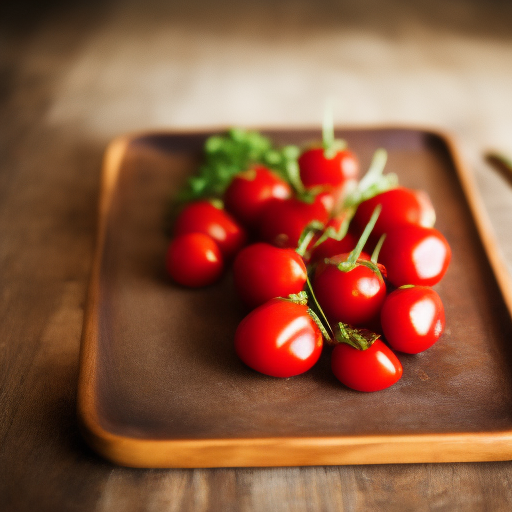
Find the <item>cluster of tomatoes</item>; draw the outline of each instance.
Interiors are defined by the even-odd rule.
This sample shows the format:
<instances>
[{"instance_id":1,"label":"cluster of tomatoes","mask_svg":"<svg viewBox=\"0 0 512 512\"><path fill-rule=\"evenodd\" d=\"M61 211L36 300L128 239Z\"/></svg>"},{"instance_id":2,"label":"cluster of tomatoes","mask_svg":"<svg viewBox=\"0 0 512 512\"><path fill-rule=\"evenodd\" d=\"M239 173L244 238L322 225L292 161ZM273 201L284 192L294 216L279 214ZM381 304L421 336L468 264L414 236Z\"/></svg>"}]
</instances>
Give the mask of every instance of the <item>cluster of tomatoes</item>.
<instances>
[{"instance_id":1,"label":"cluster of tomatoes","mask_svg":"<svg viewBox=\"0 0 512 512\"><path fill-rule=\"evenodd\" d=\"M369 172L360 180L358 158L345 146L332 138L331 143L303 149L296 162L300 180L289 180L268 167L257 163L233 176L220 198L195 200L186 204L175 220L173 237L167 250L166 267L172 279L181 285L193 287L207 286L218 280L228 265L232 268L236 292L251 311L240 323L235 334L235 350L242 361L257 372L276 377L290 377L307 371L316 363L325 345L332 345L331 364L334 375L345 385L358 391L375 391L389 387L402 377L402 366L394 351L415 354L427 349L439 339L445 327L444 307L433 286L445 275L451 256L450 247L442 234L434 228L435 212L425 192L408 189L384 178L382 174L385 151L377 152Z\"/></svg>"}]
</instances>

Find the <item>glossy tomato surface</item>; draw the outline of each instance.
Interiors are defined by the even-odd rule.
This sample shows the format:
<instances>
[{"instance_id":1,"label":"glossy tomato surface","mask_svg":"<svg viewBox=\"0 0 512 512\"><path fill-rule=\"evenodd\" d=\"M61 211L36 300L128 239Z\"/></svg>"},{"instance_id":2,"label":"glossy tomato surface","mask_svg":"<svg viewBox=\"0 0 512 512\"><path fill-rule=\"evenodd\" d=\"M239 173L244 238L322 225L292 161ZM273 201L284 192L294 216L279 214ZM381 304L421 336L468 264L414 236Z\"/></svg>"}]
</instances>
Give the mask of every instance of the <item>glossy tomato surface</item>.
<instances>
[{"instance_id":1,"label":"glossy tomato surface","mask_svg":"<svg viewBox=\"0 0 512 512\"><path fill-rule=\"evenodd\" d=\"M174 227L174 235L176 236L188 233L198 232L206 234L213 238L218 245L225 259L231 259L241 248L245 244L247 237L244 228L232 218L232 216L223 209L205 200L190 203L182 210L176 220Z\"/></svg>"},{"instance_id":2,"label":"glossy tomato surface","mask_svg":"<svg viewBox=\"0 0 512 512\"><path fill-rule=\"evenodd\" d=\"M339 381L348 387L357 391L372 392L385 389L393 385L401 378L403 371L402 365L394 353L378 338L368 350L358 350L347 344L341 343L334 347L331 357L331 367L334 374Z\"/></svg>"},{"instance_id":3,"label":"glossy tomato surface","mask_svg":"<svg viewBox=\"0 0 512 512\"><path fill-rule=\"evenodd\" d=\"M372 236L377 238L395 228L401 225L408 224L415 224L426 227L433 227L435 220L435 212L429 197L424 191L413 190L403 187L398 187L381 193L361 203L358 207L354 217L354 223L361 233L369 221L376 207L381 204L382 209L378 219L372 232Z\"/></svg>"},{"instance_id":4,"label":"glossy tomato surface","mask_svg":"<svg viewBox=\"0 0 512 512\"><path fill-rule=\"evenodd\" d=\"M175 282L188 287L200 287L212 284L219 279L223 271L223 258L220 249L214 240L210 237L202 233L188 233L177 237L171 241L167 249L165 265L168 274Z\"/></svg>"},{"instance_id":5,"label":"glossy tomato surface","mask_svg":"<svg viewBox=\"0 0 512 512\"><path fill-rule=\"evenodd\" d=\"M276 247L266 243L256 243L246 247L240 251L234 262L233 269L235 286L238 294L249 307L256 307L275 297L287 297L291 294L297 294L303 289L307 278L307 270L303 260L295 250Z\"/></svg>"},{"instance_id":6,"label":"glossy tomato surface","mask_svg":"<svg viewBox=\"0 0 512 512\"><path fill-rule=\"evenodd\" d=\"M282 200L290 197L292 193L290 186L283 180L270 170L261 166L256 167L240 173L235 176L228 187L224 195L225 208L240 222L249 227L254 228L259 221L259 217L265 205L272 200Z\"/></svg>"},{"instance_id":7,"label":"glossy tomato surface","mask_svg":"<svg viewBox=\"0 0 512 512\"><path fill-rule=\"evenodd\" d=\"M409 284L418 285L432 286L439 282L445 274L451 259L451 249L445 237L436 228L429 228L413 225L406 225L394 229L387 233L378 260L386 267L388 280L394 285L398 287Z\"/></svg>"},{"instance_id":8,"label":"glossy tomato surface","mask_svg":"<svg viewBox=\"0 0 512 512\"><path fill-rule=\"evenodd\" d=\"M259 372L273 377L290 377L303 373L308 370L316 363L320 356L323 343L322 335L319 329L308 313L308 307L281 299L273 299L255 309L245 317L239 325L235 334L235 349L237 354L246 365Z\"/></svg>"},{"instance_id":9,"label":"glossy tomato surface","mask_svg":"<svg viewBox=\"0 0 512 512\"><path fill-rule=\"evenodd\" d=\"M326 193L322 193L317 195L313 202L309 203L296 198L291 198L284 201L273 201L266 206L263 211L260 220L260 233L261 239L269 243L278 247L291 248L296 248L301 235L306 226L313 221L327 222L334 202L332 196Z\"/></svg>"},{"instance_id":10,"label":"glossy tomato surface","mask_svg":"<svg viewBox=\"0 0 512 512\"><path fill-rule=\"evenodd\" d=\"M357 177L359 170L359 164L355 155L350 150L344 150L336 152L332 158L327 158L323 148L315 148L304 151L298 159L301 180L306 188L311 188L319 186L325 186L338 187L344 184L347 180L351 180Z\"/></svg>"},{"instance_id":11,"label":"glossy tomato surface","mask_svg":"<svg viewBox=\"0 0 512 512\"><path fill-rule=\"evenodd\" d=\"M381 274L364 265L358 264L351 270L347 272L338 269L337 264L325 263L320 263L314 273L313 286L316 298L328 319L332 322L342 322L358 327L364 327L373 326L378 320L381 308L386 295L386 285ZM348 255L340 255L332 259L334 263L346 260Z\"/></svg>"},{"instance_id":12,"label":"glossy tomato surface","mask_svg":"<svg viewBox=\"0 0 512 512\"><path fill-rule=\"evenodd\" d=\"M444 307L440 297L432 288L424 286L415 286L404 288L399 288L388 295L383 305L381 313L381 323L385 338L393 349L407 353L414 354L424 351L437 342L445 329L445 316Z\"/></svg>"}]
</instances>

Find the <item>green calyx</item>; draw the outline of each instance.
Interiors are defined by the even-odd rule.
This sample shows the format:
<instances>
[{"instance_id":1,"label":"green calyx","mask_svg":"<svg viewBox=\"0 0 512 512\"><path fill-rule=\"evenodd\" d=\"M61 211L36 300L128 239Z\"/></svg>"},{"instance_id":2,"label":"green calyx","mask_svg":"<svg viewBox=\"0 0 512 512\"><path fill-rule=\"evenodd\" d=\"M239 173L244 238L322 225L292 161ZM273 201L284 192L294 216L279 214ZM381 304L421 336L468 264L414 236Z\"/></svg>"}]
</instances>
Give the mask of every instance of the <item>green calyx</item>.
<instances>
[{"instance_id":1,"label":"green calyx","mask_svg":"<svg viewBox=\"0 0 512 512\"><path fill-rule=\"evenodd\" d=\"M334 343L345 343L358 350L366 350L371 347L376 340L380 337L380 335L369 330L356 328L342 322L338 322L334 328Z\"/></svg>"},{"instance_id":2,"label":"green calyx","mask_svg":"<svg viewBox=\"0 0 512 512\"><path fill-rule=\"evenodd\" d=\"M283 299L296 304L306 306L308 303L308 296L307 292L303 291L300 292L296 294L291 294L287 296L289 297L283 298Z\"/></svg>"}]
</instances>

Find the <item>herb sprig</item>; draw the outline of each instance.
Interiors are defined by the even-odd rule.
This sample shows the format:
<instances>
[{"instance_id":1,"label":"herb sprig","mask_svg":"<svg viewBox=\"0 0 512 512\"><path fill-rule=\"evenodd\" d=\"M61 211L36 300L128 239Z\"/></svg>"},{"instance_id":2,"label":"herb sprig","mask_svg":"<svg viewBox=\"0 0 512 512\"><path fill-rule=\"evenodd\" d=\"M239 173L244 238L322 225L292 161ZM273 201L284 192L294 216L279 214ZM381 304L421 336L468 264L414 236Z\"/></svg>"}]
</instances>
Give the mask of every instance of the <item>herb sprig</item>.
<instances>
[{"instance_id":1,"label":"herb sprig","mask_svg":"<svg viewBox=\"0 0 512 512\"><path fill-rule=\"evenodd\" d=\"M255 131L248 131L238 128L232 128L224 134L211 136L206 140L204 148L204 160L196 175L190 178L185 186L177 195L175 199L180 203L206 198L221 197L233 178L236 174L258 164L264 165L269 167L294 186L299 193L302 189L300 181L297 160L301 150L296 146L290 145L279 148L274 147L270 139Z\"/></svg>"}]
</instances>

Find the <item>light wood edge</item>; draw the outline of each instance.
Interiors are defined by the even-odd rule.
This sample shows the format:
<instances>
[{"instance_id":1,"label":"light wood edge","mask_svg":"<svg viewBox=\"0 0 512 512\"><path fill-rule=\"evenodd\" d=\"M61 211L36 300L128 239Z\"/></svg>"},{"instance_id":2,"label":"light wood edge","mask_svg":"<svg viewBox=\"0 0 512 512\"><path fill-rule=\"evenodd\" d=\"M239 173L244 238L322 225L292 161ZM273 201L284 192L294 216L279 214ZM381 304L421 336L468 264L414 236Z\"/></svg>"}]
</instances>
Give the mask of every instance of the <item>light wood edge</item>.
<instances>
[{"instance_id":1,"label":"light wood edge","mask_svg":"<svg viewBox=\"0 0 512 512\"><path fill-rule=\"evenodd\" d=\"M467 201L473 216L474 221L488 259L503 297L506 307L512 318L512 279L506 265L503 253L497 241L494 228L492 224L475 179L472 172L470 171L458 150L453 136L446 134L444 135L437 135L443 138L448 148L455 163L455 168Z\"/></svg>"},{"instance_id":2,"label":"light wood edge","mask_svg":"<svg viewBox=\"0 0 512 512\"><path fill-rule=\"evenodd\" d=\"M451 433L326 437L198 439L146 439L121 436L107 430L100 424L96 401L95 387L98 323L97 313L101 259L106 235L108 213L124 157L131 141L144 135L140 133L119 137L109 144L104 157L99 210L98 233L84 323L80 354L80 370L78 387L77 410L80 429L85 439L94 450L108 460L122 466L156 468L240 467L249 466L259 467L403 463L426 463L512 460L512 430L474 433L460 432ZM452 137L440 131L408 127L433 135L445 143L455 164L456 170L487 254L509 311L512 317L512 302L511 281L503 261L500 257L490 221L473 178L459 155ZM373 129L408 129L404 127L381 126ZM180 132L191 134L201 130Z\"/></svg>"}]
</instances>

